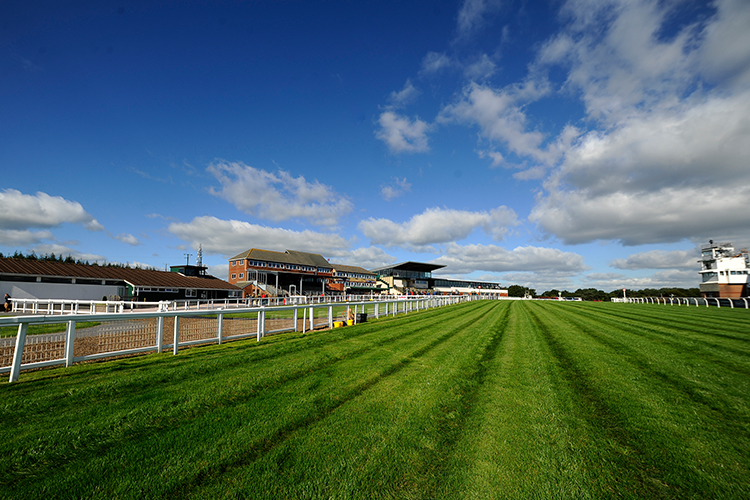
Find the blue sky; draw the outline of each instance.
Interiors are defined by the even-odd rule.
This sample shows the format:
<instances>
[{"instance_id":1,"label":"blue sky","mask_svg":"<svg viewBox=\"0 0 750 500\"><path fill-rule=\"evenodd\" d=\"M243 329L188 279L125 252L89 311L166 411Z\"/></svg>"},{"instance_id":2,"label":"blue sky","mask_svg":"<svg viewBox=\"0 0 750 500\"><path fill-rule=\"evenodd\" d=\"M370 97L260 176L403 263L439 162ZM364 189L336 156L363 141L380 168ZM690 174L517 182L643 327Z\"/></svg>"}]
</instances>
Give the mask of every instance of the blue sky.
<instances>
[{"instance_id":1,"label":"blue sky","mask_svg":"<svg viewBox=\"0 0 750 500\"><path fill-rule=\"evenodd\" d=\"M749 246L750 167L750 3L743 0L697 1L556 0L550 2L467 0L463 1L291 2L3 2L0 9L0 252L29 251L157 267L195 261L199 243L212 273L226 279L228 258L250 248L311 251L337 262L372 268L409 259L444 264L441 274L549 289L698 286L698 248L709 239Z\"/></svg>"}]
</instances>

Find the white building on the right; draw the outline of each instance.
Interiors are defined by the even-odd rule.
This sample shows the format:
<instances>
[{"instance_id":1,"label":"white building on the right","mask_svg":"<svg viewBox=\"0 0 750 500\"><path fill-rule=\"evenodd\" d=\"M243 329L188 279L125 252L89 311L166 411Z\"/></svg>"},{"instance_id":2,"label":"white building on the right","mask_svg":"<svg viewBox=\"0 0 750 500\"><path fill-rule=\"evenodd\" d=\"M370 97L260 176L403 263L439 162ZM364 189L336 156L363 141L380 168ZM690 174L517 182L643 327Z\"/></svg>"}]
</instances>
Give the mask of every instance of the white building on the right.
<instances>
[{"instance_id":1,"label":"white building on the right","mask_svg":"<svg viewBox=\"0 0 750 500\"><path fill-rule=\"evenodd\" d=\"M750 273L750 256L747 249L736 251L731 243L714 244L713 240L709 240L709 244L702 247L701 252L701 268L699 272L701 276L700 292L703 297L735 298L748 296L747 284Z\"/></svg>"}]
</instances>

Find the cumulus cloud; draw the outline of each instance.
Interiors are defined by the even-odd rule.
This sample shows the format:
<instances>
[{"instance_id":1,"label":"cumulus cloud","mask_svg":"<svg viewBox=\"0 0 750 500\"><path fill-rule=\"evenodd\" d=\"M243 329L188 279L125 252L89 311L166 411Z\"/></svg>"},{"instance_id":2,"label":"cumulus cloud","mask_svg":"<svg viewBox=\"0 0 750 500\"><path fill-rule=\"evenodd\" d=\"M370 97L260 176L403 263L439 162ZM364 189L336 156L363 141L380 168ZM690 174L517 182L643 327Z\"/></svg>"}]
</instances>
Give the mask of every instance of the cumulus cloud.
<instances>
[{"instance_id":1,"label":"cumulus cloud","mask_svg":"<svg viewBox=\"0 0 750 500\"><path fill-rule=\"evenodd\" d=\"M205 253L222 255L227 258L251 248L259 248L278 251L289 249L329 255L337 255L349 248L349 241L338 235L307 230L297 231L279 228L272 228L235 220L224 220L211 216L196 217L190 222L171 223L167 230L180 239L195 247L200 243Z\"/></svg>"},{"instance_id":2,"label":"cumulus cloud","mask_svg":"<svg viewBox=\"0 0 750 500\"><path fill-rule=\"evenodd\" d=\"M492 160L490 168L495 168L499 166L503 165L504 159L503 155L499 152L494 150L480 150L476 152L481 159L488 158Z\"/></svg>"},{"instance_id":3,"label":"cumulus cloud","mask_svg":"<svg viewBox=\"0 0 750 500\"><path fill-rule=\"evenodd\" d=\"M705 240L720 234L722 239L747 233L749 228L746 212L750 199L750 187L738 187L731 189L664 189L657 192L635 193L614 193L604 196L591 196L585 191L556 191L544 198L538 206L534 208L529 218L533 222L537 222L547 231L554 234L567 244L578 244L600 239L618 241L627 246L651 243L663 243L674 242L693 237Z\"/></svg>"},{"instance_id":4,"label":"cumulus cloud","mask_svg":"<svg viewBox=\"0 0 750 500\"><path fill-rule=\"evenodd\" d=\"M464 70L464 77L473 81L483 80L491 77L497 71L497 65L491 60L487 54L482 54L482 56L477 60L469 64Z\"/></svg>"},{"instance_id":5,"label":"cumulus cloud","mask_svg":"<svg viewBox=\"0 0 750 500\"><path fill-rule=\"evenodd\" d=\"M578 92L595 127L560 146L561 162L544 183L546 193L539 197L530 217L544 231L568 243L582 243L600 239L621 241L625 245L678 241L686 238L737 237L750 231L750 219L741 215L750 202L750 171L746 163L750 153L750 82L743 75L750 74L750 37L735 21L750 16L750 3L727 0L716 2L717 14L701 24L687 25L668 38L661 35L677 4L658 2L568 2L564 10L569 17L568 30L547 43L540 53L539 63L564 65L569 68L567 87ZM726 36L735 36L748 43L730 44ZM726 52L719 55L718 40L727 41ZM711 54L717 64L712 65L705 54Z\"/></svg>"},{"instance_id":6,"label":"cumulus cloud","mask_svg":"<svg viewBox=\"0 0 750 500\"><path fill-rule=\"evenodd\" d=\"M381 195L387 202L397 197L399 197L411 190L411 185L405 177L401 179L397 177L393 179L391 184L385 185L381 187Z\"/></svg>"},{"instance_id":7,"label":"cumulus cloud","mask_svg":"<svg viewBox=\"0 0 750 500\"><path fill-rule=\"evenodd\" d=\"M100 223L84 210L80 203L67 200L61 197L51 196L42 192L38 192L34 195L27 195L13 189L6 189L0 193L0 230L26 230L30 228L52 228L67 223L81 224L90 231L100 231L104 228Z\"/></svg>"},{"instance_id":8,"label":"cumulus cloud","mask_svg":"<svg viewBox=\"0 0 750 500\"><path fill-rule=\"evenodd\" d=\"M419 95L419 91L412 83L408 78L403 88L397 92L395 91L391 93L388 99L389 104L389 108L394 109L402 108L407 105L412 103Z\"/></svg>"},{"instance_id":9,"label":"cumulus cloud","mask_svg":"<svg viewBox=\"0 0 750 500\"><path fill-rule=\"evenodd\" d=\"M693 269L696 273L700 266L697 263L700 254L695 250L678 250L674 251L652 250L653 251L642 252L630 255L625 259L615 259L609 264L613 267L626 270L653 269Z\"/></svg>"},{"instance_id":10,"label":"cumulus cloud","mask_svg":"<svg viewBox=\"0 0 750 500\"><path fill-rule=\"evenodd\" d=\"M498 272L533 272L556 273L568 276L585 271L587 268L581 255L571 252L565 252L559 249L529 246L518 247L512 250L508 250L502 247L494 245L466 245L450 244L442 257L435 259L432 263L446 265L445 269L440 272L459 274L467 274L475 271Z\"/></svg>"},{"instance_id":11,"label":"cumulus cloud","mask_svg":"<svg viewBox=\"0 0 750 500\"><path fill-rule=\"evenodd\" d=\"M472 82L462 92L457 101L444 107L438 117L438 122L443 123L456 122L478 126L482 136L494 141L499 141L506 145L508 149L521 156L528 156L545 163L555 158L548 151L541 149L545 136L540 132L528 129L527 117L519 101L540 97L546 91L531 83L506 89L494 89L488 86Z\"/></svg>"},{"instance_id":12,"label":"cumulus cloud","mask_svg":"<svg viewBox=\"0 0 750 500\"><path fill-rule=\"evenodd\" d=\"M432 75L454 66L454 62L450 57L443 53L432 52L428 52L426 56L423 58L421 67L420 74L425 75Z\"/></svg>"},{"instance_id":13,"label":"cumulus cloud","mask_svg":"<svg viewBox=\"0 0 750 500\"><path fill-rule=\"evenodd\" d=\"M140 242L137 237L136 237L131 234L125 233L120 234L112 237L117 240L124 243L128 244L132 246L136 246L140 245Z\"/></svg>"},{"instance_id":14,"label":"cumulus cloud","mask_svg":"<svg viewBox=\"0 0 750 500\"><path fill-rule=\"evenodd\" d=\"M46 230L39 231L23 230L12 230L0 229L0 245L11 247L20 246L24 246L40 244L43 240L53 240L54 236L50 231Z\"/></svg>"},{"instance_id":15,"label":"cumulus cloud","mask_svg":"<svg viewBox=\"0 0 750 500\"><path fill-rule=\"evenodd\" d=\"M334 254L337 263L362 267L366 269L375 269L395 262L396 258L378 247L361 247L351 251L341 252Z\"/></svg>"},{"instance_id":16,"label":"cumulus cloud","mask_svg":"<svg viewBox=\"0 0 750 500\"><path fill-rule=\"evenodd\" d=\"M57 256L70 256L77 260L100 263L105 263L108 261L104 256L95 254L82 252L64 245L52 243L45 243L34 246L32 249L37 255L49 255L53 254Z\"/></svg>"},{"instance_id":17,"label":"cumulus cloud","mask_svg":"<svg viewBox=\"0 0 750 500\"><path fill-rule=\"evenodd\" d=\"M516 213L503 205L492 210L475 212L440 208L434 208L428 209L405 222L399 223L383 218L379 219L371 218L360 222L358 227L373 244L380 244L390 247L404 247L414 249L431 245L449 243L466 238L476 229L480 228L494 239L499 241L507 234L510 228L518 224Z\"/></svg>"},{"instance_id":18,"label":"cumulus cloud","mask_svg":"<svg viewBox=\"0 0 750 500\"><path fill-rule=\"evenodd\" d=\"M682 288L698 288L700 280L697 270L693 271L685 270L665 270L658 271L649 276L641 277L627 276L622 274L612 273L592 273L583 277L583 280L587 287L600 289L608 291L625 288L630 289L655 288L679 287Z\"/></svg>"},{"instance_id":19,"label":"cumulus cloud","mask_svg":"<svg viewBox=\"0 0 750 500\"><path fill-rule=\"evenodd\" d=\"M376 131L376 137L386 143L392 153L416 153L429 151L428 139L426 134L429 128L428 124L418 118L412 120L407 117L401 116L392 111L385 111L380 116L378 122L380 129Z\"/></svg>"},{"instance_id":20,"label":"cumulus cloud","mask_svg":"<svg viewBox=\"0 0 750 500\"><path fill-rule=\"evenodd\" d=\"M699 63L701 72L708 80L722 85L737 86L745 89L750 83L750 29L750 8L746 0L726 0L716 2L717 13L712 22L706 25L702 33L703 42L699 50Z\"/></svg>"},{"instance_id":21,"label":"cumulus cloud","mask_svg":"<svg viewBox=\"0 0 750 500\"><path fill-rule=\"evenodd\" d=\"M502 5L501 0L465 0L459 10L457 22L457 38L464 38L476 33L485 25L487 15L499 9Z\"/></svg>"},{"instance_id":22,"label":"cumulus cloud","mask_svg":"<svg viewBox=\"0 0 750 500\"><path fill-rule=\"evenodd\" d=\"M309 182L302 176L294 177L286 171L280 170L276 173L254 168L238 162L216 162L206 169L222 184L222 189L210 188L211 194L224 198L246 213L276 222L291 219L304 219L313 224L324 226L333 226L338 224L339 219L350 212L353 206L349 200L337 193L332 188L317 181Z\"/></svg>"}]
</instances>

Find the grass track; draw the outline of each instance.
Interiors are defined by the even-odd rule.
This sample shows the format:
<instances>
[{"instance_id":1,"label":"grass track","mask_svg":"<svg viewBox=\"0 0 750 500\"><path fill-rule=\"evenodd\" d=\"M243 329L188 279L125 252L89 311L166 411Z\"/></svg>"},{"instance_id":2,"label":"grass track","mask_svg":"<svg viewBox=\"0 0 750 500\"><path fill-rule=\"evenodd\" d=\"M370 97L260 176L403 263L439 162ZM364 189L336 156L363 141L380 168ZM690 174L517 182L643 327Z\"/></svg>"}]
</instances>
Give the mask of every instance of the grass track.
<instances>
[{"instance_id":1,"label":"grass track","mask_svg":"<svg viewBox=\"0 0 750 500\"><path fill-rule=\"evenodd\" d=\"M24 374L21 383L1 386L0 497L124 498L556 498L750 498L750 315L741 311L643 305L497 301L469 303L330 331L279 335L257 342L247 341L185 350L178 356L156 354L111 362Z\"/></svg>"}]
</instances>

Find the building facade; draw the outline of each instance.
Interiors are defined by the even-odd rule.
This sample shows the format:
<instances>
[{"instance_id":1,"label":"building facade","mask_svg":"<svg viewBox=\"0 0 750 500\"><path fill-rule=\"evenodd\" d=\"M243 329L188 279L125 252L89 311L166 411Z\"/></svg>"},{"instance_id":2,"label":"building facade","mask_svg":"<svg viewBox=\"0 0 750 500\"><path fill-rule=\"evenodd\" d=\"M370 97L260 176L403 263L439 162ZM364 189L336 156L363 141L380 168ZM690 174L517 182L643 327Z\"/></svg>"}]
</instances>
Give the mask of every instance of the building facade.
<instances>
[{"instance_id":1,"label":"building facade","mask_svg":"<svg viewBox=\"0 0 750 500\"><path fill-rule=\"evenodd\" d=\"M144 269L76 264L51 261L40 261L24 259L0 258L0 294L8 293L12 298L39 299L95 300L132 300L149 302L167 300L196 299L215 299L232 298L241 296L241 292L236 286L191 268L192 275L186 275L180 272L172 272Z\"/></svg>"},{"instance_id":2,"label":"building facade","mask_svg":"<svg viewBox=\"0 0 750 500\"><path fill-rule=\"evenodd\" d=\"M229 259L229 267L228 276L229 282L243 289L245 296L263 296L338 294L356 294L374 291L376 280L375 274L360 267L331 263L321 255L291 250L280 252L258 249L250 249Z\"/></svg>"},{"instance_id":3,"label":"building facade","mask_svg":"<svg viewBox=\"0 0 750 500\"><path fill-rule=\"evenodd\" d=\"M731 243L716 244L711 240L708 245L704 245L701 250L701 260L697 261L701 264L700 274L701 278L700 289L702 297L736 298L748 296L748 278L750 274L750 255L747 249L736 250Z\"/></svg>"}]
</instances>

